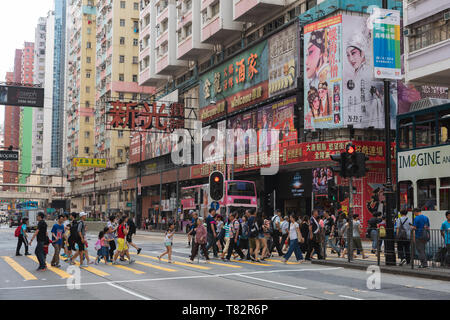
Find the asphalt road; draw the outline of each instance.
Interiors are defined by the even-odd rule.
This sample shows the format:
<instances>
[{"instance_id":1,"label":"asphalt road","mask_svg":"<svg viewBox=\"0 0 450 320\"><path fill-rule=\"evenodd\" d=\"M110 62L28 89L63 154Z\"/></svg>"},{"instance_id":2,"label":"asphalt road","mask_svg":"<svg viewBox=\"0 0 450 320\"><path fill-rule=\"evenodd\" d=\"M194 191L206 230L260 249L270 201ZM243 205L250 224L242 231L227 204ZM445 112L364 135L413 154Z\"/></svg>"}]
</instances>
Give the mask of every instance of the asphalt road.
<instances>
[{"instance_id":1,"label":"asphalt road","mask_svg":"<svg viewBox=\"0 0 450 320\"><path fill-rule=\"evenodd\" d=\"M186 264L186 260L190 252L185 235L175 235L174 244L174 256L175 264L169 264L165 261L159 262L156 257L164 251L162 234L140 232L134 238L134 242L143 248L141 255L136 255L136 250L132 248L132 258L137 261L131 265L124 263L118 266L101 264L92 265L88 268L69 267L67 263L61 261L61 269L36 272L37 264L34 256L15 257L16 240L13 229L2 225L0 229L0 299L37 299L52 300L56 299L119 300L221 300L237 301L242 300L277 300L398 300L409 299L432 300L450 299L450 282L381 274L380 289L368 290L367 281L369 274L363 271L314 265L306 262L300 265L295 263L293 256L290 264L284 266L279 257L275 257L261 264L235 261L228 263L218 260L212 260L212 264L206 264L201 260L192 265ZM94 245L97 237L92 234L89 238L90 255L94 256ZM79 275L79 287L71 276L74 272ZM53 254L53 248L49 248L48 265ZM31 252L34 253L34 243Z\"/></svg>"}]
</instances>

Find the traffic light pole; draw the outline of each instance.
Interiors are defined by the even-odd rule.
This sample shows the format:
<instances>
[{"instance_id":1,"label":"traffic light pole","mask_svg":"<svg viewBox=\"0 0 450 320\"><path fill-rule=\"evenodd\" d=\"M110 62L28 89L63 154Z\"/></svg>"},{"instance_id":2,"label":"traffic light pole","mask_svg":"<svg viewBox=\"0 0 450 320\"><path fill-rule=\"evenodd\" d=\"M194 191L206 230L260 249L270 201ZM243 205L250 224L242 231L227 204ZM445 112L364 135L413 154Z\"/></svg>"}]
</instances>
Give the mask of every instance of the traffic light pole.
<instances>
[{"instance_id":1,"label":"traffic light pole","mask_svg":"<svg viewBox=\"0 0 450 320\"><path fill-rule=\"evenodd\" d=\"M352 177L349 177L349 190L350 190L349 194L349 198L348 219L347 240L347 246L348 250L347 254L348 258L348 262L351 262L353 259L353 194L352 189L353 191L352 184Z\"/></svg>"},{"instance_id":2,"label":"traffic light pole","mask_svg":"<svg viewBox=\"0 0 450 320\"><path fill-rule=\"evenodd\" d=\"M384 80L384 102L385 124L385 155L386 177L385 191L384 192L386 200L386 235L385 246L386 250L385 255L385 261L386 265L396 265L394 237L394 225L392 209L393 199L394 191L393 193L391 158L391 137L390 114L390 80ZM388 9L388 0L383 0L382 5L383 9Z\"/></svg>"}]
</instances>

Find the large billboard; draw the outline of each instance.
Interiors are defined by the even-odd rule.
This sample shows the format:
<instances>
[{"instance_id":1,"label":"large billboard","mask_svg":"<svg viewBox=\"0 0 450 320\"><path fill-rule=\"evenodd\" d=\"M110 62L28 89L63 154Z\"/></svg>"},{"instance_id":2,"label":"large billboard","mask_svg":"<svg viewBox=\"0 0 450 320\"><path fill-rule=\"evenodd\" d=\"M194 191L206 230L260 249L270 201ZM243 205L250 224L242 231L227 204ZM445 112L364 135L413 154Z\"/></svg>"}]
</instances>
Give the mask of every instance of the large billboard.
<instances>
[{"instance_id":1,"label":"large billboard","mask_svg":"<svg viewBox=\"0 0 450 320\"><path fill-rule=\"evenodd\" d=\"M342 109L342 15L339 15L304 26L304 46L305 50L304 69L305 74L304 81L305 94L304 97L304 118L305 116L304 126L306 130L314 130L318 128L337 128L343 126Z\"/></svg>"},{"instance_id":2,"label":"large billboard","mask_svg":"<svg viewBox=\"0 0 450 320\"><path fill-rule=\"evenodd\" d=\"M0 105L15 106L35 107L42 108L44 107L44 89L40 88L21 86L16 86L0 85Z\"/></svg>"},{"instance_id":3,"label":"large billboard","mask_svg":"<svg viewBox=\"0 0 450 320\"><path fill-rule=\"evenodd\" d=\"M382 129L385 127L384 118L384 84L382 80L375 79L373 72L374 68L373 47L373 32L368 21L369 16L349 16L345 15L343 18L343 50L345 58L343 64L343 112L344 126L351 125L355 128L366 128L371 127ZM395 129L395 118L397 111L397 91L396 82L391 82L390 92L391 90L391 128Z\"/></svg>"}]
</instances>

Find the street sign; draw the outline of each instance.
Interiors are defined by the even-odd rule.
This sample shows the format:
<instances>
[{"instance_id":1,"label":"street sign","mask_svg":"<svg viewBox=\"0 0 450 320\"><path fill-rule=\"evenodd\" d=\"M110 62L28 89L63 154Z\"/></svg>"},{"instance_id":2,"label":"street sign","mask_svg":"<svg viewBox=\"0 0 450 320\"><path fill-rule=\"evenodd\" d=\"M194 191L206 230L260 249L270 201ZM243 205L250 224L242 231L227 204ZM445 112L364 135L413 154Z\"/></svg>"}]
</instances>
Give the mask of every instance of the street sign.
<instances>
[{"instance_id":1,"label":"street sign","mask_svg":"<svg viewBox=\"0 0 450 320\"><path fill-rule=\"evenodd\" d=\"M19 157L19 152L17 151L1 150L0 153L0 160L7 161L18 161Z\"/></svg>"},{"instance_id":2,"label":"street sign","mask_svg":"<svg viewBox=\"0 0 450 320\"><path fill-rule=\"evenodd\" d=\"M211 204L211 208L217 211L218 210L220 206L219 202L215 201L214 200Z\"/></svg>"},{"instance_id":3,"label":"street sign","mask_svg":"<svg viewBox=\"0 0 450 320\"><path fill-rule=\"evenodd\" d=\"M94 158L96 159L90 158L73 158L73 166L76 167L88 167L101 168L105 168L107 167L107 163L106 159L100 159Z\"/></svg>"}]
</instances>

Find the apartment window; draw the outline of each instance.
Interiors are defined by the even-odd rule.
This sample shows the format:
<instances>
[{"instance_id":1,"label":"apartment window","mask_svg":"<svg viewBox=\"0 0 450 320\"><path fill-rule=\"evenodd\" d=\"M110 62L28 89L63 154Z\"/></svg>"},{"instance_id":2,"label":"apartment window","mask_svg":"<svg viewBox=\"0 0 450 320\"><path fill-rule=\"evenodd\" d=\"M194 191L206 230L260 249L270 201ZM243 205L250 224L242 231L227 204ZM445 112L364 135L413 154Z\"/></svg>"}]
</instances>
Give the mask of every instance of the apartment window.
<instances>
[{"instance_id":1,"label":"apartment window","mask_svg":"<svg viewBox=\"0 0 450 320\"><path fill-rule=\"evenodd\" d=\"M85 154L89 154L89 150L90 151L89 147L84 147L84 152Z\"/></svg>"},{"instance_id":2,"label":"apartment window","mask_svg":"<svg viewBox=\"0 0 450 320\"><path fill-rule=\"evenodd\" d=\"M207 10L204 10L201 12L202 16L202 23L204 24L208 21L208 17Z\"/></svg>"},{"instance_id":3,"label":"apartment window","mask_svg":"<svg viewBox=\"0 0 450 320\"><path fill-rule=\"evenodd\" d=\"M120 19L120 25L121 27L125 27L125 19Z\"/></svg>"},{"instance_id":4,"label":"apartment window","mask_svg":"<svg viewBox=\"0 0 450 320\"><path fill-rule=\"evenodd\" d=\"M218 14L219 14L220 8L220 3L218 0L218 2L211 6L211 16L214 17Z\"/></svg>"},{"instance_id":5,"label":"apartment window","mask_svg":"<svg viewBox=\"0 0 450 320\"><path fill-rule=\"evenodd\" d=\"M90 72L86 72L86 78L90 78L91 77L91 73Z\"/></svg>"},{"instance_id":6,"label":"apartment window","mask_svg":"<svg viewBox=\"0 0 450 320\"><path fill-rule=\"evenodd\" d=\"M125 45L125 37L120 37L120 45Z\"/></svg>"},{"instance_id":7,"label":"apartment window","mask_svg":"<svg viewBox=\"0 0 450 320\"><path fill-rule=\"evenodd\" d=\"M124 93L119 93L119 98L120 100L124 99Z\"/></svg>"},{"instance_id":8,"label":"apartment window","mask_svg":"<svg viewBox=\"0 0 450 320\"><path fill-rule=\"evenodd\" d=\"M86 57L86 63L91 63L91 57L87 56L89 57Z\"/></svg>"},{"instance_id":9,"label":"apartment window","mask_svg":"<svg viewBox=\"0 0 450 320\"><path fill-rule=\"evenodd\" d=\"M137 93L133 93L132 96L132 100L137 100L138 98L138 94Z\"/></svg>"},{"instance_id":10,"label":"apartment window","mask_svg":"<svg viewBox=\"0 0 450 320\"><path fill-rule=\"evenodd\" d=\"M88 86L87 85L85 89L86 93L90 93L90 87Z\"/></svg>"},{"instance_id":11,"label":"apartment window","mask_svg":"<svg viewBox=\"0 0 450 320\"><path fill-rule=\"evenodd\" d=\"M190 10L192 6L192 1L190 0L188 0L184 2L185 9L186 11Z\"/></svg>"},{"instance_id":12,"label":"apartment window","mask_svg":"<svg viewBox=\"0 0 450 320\"><path fill-rule=\"evenodd\" d=\"M120 1L120 8L124 9L126 5L124 4L127 2L123 1Z\"/></svg>"},{"instance_id":13,"label":"apartment window","mask_svg":"<svg viewBox=\"0 0 450 320\"><path fill-rule=\"evenodd\" d=\"M120 55L119 57L119 61L120 63L124 63L125 61L125 56L124 55Z\"/></svg>"},{"instance_id":14,"label":"apartment window","mask_svg":"<svg viewBox=\"0 0 450 320\"><path fill-rule=\"evenodd\" d=\"M86 108L90 108L90 102L89 101L85 101L85 106Z\"/></svg>"},{"instance_id":15,"label":"apartment window","mask_svg":"<svg viewBox=\"0 0 450 320\"><path fill-rule=\"evenodd\" d=\"M133 56L133 64L138 64L138 56Z\"/></svg>"},{"instance_id":16,"label":"apartment window","mask_svg":"<svg viewBox=\"0 0 450 320\"><path fill-rule=\"evenodd\" d=\"M91 28L87 28L87 33L89 36L92 32L92 29Z\"/></svg>"},{"instance_id":17,"label":"apartment window","mask_svg":"<svg viewBox=\"0 0 450 320\"><path fill-rule=\"evenodd\" d=\"M168 19L164 19L166 20L162 21L161 26L162 30L161 31L162 33L166 31L168 28Z\"/></svg>"},{"instance_id":18,"label":"apartment window","mask_svg":"<svg viewBox=\"0 0 450 320\"><path fill-rule=\"evenodd\" d=\"M89 117L85 117L85 123L89 123L90 122Z\"/></svg>"},{"instance_id":19,"label":"apartment window","mask_svg":"<svg viewBox=\"0 0 450 320\"><path fill-rule=\"evenodd\" d=\"M118 138L123 138L123 134L124 136L123 132L124 131L118 131Z\"/></svg>"},{"instance_id":20,"label":"apartment window","mask_svg":"<svg viewBox=\"0 0 450 320\"><path fill-rule=\"evenodd\" d=\"M192 33L192 25L190 22L188 25L184 27L185 35L185 37L187 37L191 35Z\"/></svg>"},{"instance_id":21,"label":"apartment window","mask_svg":"<svg viewBox=\"0 0 450 320\"><path fill-rule=\"evenodd\" d=\"M135 33L137 33L139 30L139 22L137 21L133 21L133 28Z\"/></svg>"},{"instance_id":22,"label":"apartment window","mask_svg":"<svg viewBox=\"0 0 450 320\"><path fill-rule=\"evenodd\" d=\"M93 0L88 0L88 6L93 6L94 4L93 5Z\"/></svg>"},{"instance_id":23,"label":"apartment window","mask_svg":"<svg viewBox=\"0 0 450 320\"><path fill-rule=\"evenodd\" d=\"M138 82L138 76L137 75L133 75L132 78L132 82Z\"/></svg>"},{"instance_id":24,"label":"apartment window","mask_svg":"<svg viewBox=\"0 0 450 320\"><path fill-rule=\"evenodd\" d=\"M124 81L124 74L119 74L119 81Z\"/></svg>"},{"instance_id":25,"label":"apartment window","mask_svg":"<svg viewBox=\"0 0 450 320\"><path fill-rule=\"evenodd\" d=\"M133 39L133 46L138 46L138 39L134 38L136 39Z\"/></svg>"},{"instance_id":26,"label":"apartment window","mask_svg":"<svg viewBox=\"0 0 450 320\"><path fill-rule=\"evenodd\" d=\"M90 136L90 132L89 131L85 131L85 138L89 138Z\"/></svg>"},{"instance_id":27,"label":"apartment window","mask_svg":"<svg viewBox=\"0 0 450 320\"><path fill-rule=\"evenodd\" d=\"M134 10L137 10L138 12L139 8L139 3L138 2L134 2L133 4Z\"/></svg>"},{"instance_id":28,"label":"apartment window","mask_svg":"<svg viewBox=\"0 0 450 320\"><path fill-rule=\"evenodd\" d=\"M123 154L123 149L117 149L117 156L120 158L122 158Z\"/></svg>"},{"instance_id":29,"label":"apartment window","mask_svg":"<svg viewBox=\"0 0 450 320\"><path fill-rule=\"evenodd\" d=\"M89 49L91 48L91 42L88 41L86 44L86 48Z\"/></svg>"},{"instance_id":30,"label":"apartment window","mask_svg":"<svg viewBox=\"0 0 450 320\"><path fill-rule=\"evenodd\" d=\"M409 48L410 52L412 52L421 49L448 39L450 39L450 23L444 20L442 11L441 13L431 17L426 20L412 25L409 29Z\"/></svg>"}]
</instances>

